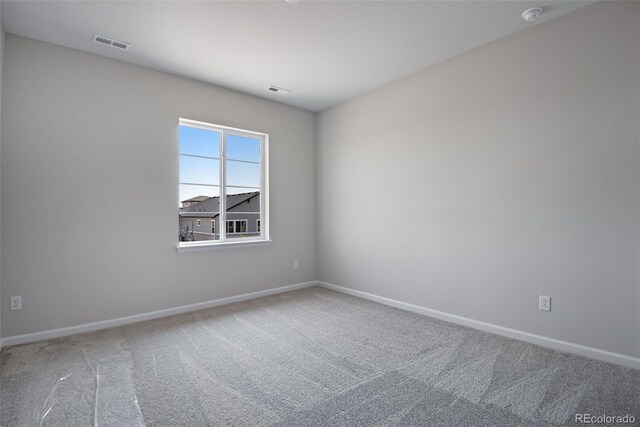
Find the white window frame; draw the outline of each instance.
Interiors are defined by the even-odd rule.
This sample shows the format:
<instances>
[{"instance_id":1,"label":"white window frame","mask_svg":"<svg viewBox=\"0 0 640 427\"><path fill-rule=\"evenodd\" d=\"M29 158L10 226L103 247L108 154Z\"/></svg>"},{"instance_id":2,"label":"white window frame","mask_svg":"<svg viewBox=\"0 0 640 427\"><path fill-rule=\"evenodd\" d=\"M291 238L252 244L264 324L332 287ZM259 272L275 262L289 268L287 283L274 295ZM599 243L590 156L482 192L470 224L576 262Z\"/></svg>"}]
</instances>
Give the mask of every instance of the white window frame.
<instances>
[{"instance_id":1,"label":"white window frame","mask_svg":"<svg viewBox=\"0 0 640 427\"><path fill-rule=\"evenodd\" d=\"M220 227L219 240L192 242L180 242L178 237L177 251L181 252L185 251L235 246L271 244L269 229L269 166L268 162L269 146L269 134L263 133L180 118L178 125L219 132L221 136L219 157L220 165L219 193L220 201L220 209L219 216L220 224L225 224L225 227ZM227 239L226 226L226 152L226 145L227 135L233 135L252 138L260 140L260 208L261 230L259 236L250 236L240 239ZM180 145L178 139L177 143L178 151L177 159L179 171ZM247 234L249 229L248 219L239 219L245 221L247 225ZM178 178L178 195L180 182Z\"/></svg>"},{"instance_id":2,"label":"white window frame","mask_svg":"<svg viewBox=\"0 0 640 427\"><path fill-rule=\"evenodd\" d=\"M226 220L225 224L228 224L230 222L232 222L234 231L233 232L229 232L226 234L231 234L235 235L238 234L249 233L248 228L248 219L245 219L242 218L238 219L230 219ZM237 229L237 222L245 222L245 227L246 231L244 232L238 232ZM225 225L225 232L228 227Z\"/></svg>"}]
</instances>

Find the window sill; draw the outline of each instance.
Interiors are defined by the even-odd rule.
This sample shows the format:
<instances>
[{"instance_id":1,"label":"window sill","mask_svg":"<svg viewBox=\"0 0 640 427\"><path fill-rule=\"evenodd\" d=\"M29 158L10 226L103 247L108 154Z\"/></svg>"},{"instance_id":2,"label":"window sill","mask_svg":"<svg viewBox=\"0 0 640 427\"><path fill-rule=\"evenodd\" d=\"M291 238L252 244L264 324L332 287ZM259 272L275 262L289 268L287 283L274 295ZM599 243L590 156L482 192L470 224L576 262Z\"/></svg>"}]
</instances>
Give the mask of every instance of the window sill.
<instances>
[{"instance_id":1,"label":"window sill","mask_svg":"<svg viewBox=\"0 0 640 427\"><path fill-rule=\"evenodd\" d=\"M200 251L204 251L225 249L234 248L256 246L264 246L272 244L272 240L245 240L243 241L235 241L231 242L229 241L213 243L205 242L207 243L186 243L180 244L176 247L177 253Z\"/></svg>"}]
</instances>

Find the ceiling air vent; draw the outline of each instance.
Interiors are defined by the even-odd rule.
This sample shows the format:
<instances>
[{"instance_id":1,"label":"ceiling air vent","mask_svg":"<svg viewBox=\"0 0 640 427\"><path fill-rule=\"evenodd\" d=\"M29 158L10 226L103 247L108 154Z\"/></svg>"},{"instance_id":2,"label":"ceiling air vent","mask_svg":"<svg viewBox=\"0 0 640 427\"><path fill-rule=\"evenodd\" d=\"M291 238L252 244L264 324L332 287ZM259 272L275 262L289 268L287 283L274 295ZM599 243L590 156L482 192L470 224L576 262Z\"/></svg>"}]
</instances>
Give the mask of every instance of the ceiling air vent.
<instances>
[{"instance_id":1,"label":"ceiling air vent","mask_svg":"<svg viewBox=\"0 0 640 427\"><path fill-rule=\"evenodd\" d=\"M124 50L128 50L131 46L130 43L119 41L100 35L94 34L93 37L93 41L97 43L105 45Z\"/></svg>"},{"instance_id":2,"label":"ceiling air vent","mask_svg":"<svg viewBox=\"0 0 640 427\"><path fill-rule=\"evenodd\" d=\"M268 87L268 90L274 93L277 93L283 95L289 94L292 91L283 88L277 87L272 85Z\"/></svg>"}]
</instances>

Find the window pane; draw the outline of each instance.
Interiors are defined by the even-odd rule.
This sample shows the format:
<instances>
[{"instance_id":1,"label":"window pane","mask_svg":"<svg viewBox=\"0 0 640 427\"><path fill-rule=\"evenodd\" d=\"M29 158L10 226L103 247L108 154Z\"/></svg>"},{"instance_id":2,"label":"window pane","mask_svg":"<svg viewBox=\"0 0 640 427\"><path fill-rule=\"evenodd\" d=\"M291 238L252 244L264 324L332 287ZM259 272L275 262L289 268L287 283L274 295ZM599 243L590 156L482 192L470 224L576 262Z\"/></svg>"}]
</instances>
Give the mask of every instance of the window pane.
<instances>
[{"instance_id":1,"label":"window pane","mask_svg":"<svg viewBox=\"0 0 640 427\"><path fill-rule=\"evenodd\" d=\"M254 138L229 135L226 138L226 160L225 164L227 204L227 219L231 225L233 232L228 233L227 239L238 239L250 237L259 237L258 222L260 218L260 196L261 176L260 153L260 140Z\"/></svg>"},{"instance_id":2,"label":"window pane","mask_svg":"<svg viewBox=\"0 0 640 427\"><path fill-rule=\"evenodd\" d=\"M179 233L179 241L183 242L209 240L217 240L220 238L218 225L219 219L219 188L217 187L186 185L180 185Z\"/></svg>"},{"instance_id":3,"label":"window pane","mask_svg":"<svg viewBox=\"0 0 640 427\"><path fill-rule=\"evenodd\" d=\"M206 130L185 126L179 126L179 136L180 154L187 154L203 156L219 158L220 150L220 143L221 137L219 132L210 130Z\"/></svg>"},{"instance_id":4,"label":"window pane","mask_svg":"<svg viewBox=\"0 0 640 427\"><path fill-rule=\"evenodd\" d=\"M239 162L231 160L226 160L226 181L228 186L233 186L259 188L260 186L260 164Z\"/></svg>"},{"instance_id":5,"label":"window pane","mask_svg":"<svg viewBox=\"0 0 640 427\"><path fill-rule=\"evenodd\" d=\"M243 160L245 161L260 162L260 140L255 138L233 135L226 135L226 155L227 159Z\"/></svg>"},{"instance_id":6,"label":"window pane","mask_svg":"<svg viewBox=\"0 0 640 427\"><path fill-rule=\"evenodd\" d=\"M183 183L218 185L220 176L219 168L220 162L219 160L206 159L203 158L180 155L180 182Z\"/></svg>"}]
</instances>

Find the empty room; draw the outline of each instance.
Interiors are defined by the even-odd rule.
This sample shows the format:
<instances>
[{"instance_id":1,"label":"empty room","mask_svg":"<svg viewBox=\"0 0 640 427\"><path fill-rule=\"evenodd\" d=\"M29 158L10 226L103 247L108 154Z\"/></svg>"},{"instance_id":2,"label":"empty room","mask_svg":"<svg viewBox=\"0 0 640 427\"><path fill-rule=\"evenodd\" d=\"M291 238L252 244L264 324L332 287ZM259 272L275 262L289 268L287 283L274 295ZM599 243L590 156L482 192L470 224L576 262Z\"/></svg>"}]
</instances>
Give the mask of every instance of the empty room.
<instances>
[{"instance_id":1,"label":"empty room","mask_svg":"<svg viewBox=\"0 0 640 427\"><path fill-rule=\"evenodd\" d=\"M0 0L0 426L294 426L483 426L640 425L640 1L318 1L306 0L242 1L43 1Z\"/></svg>"}]
</instances>

